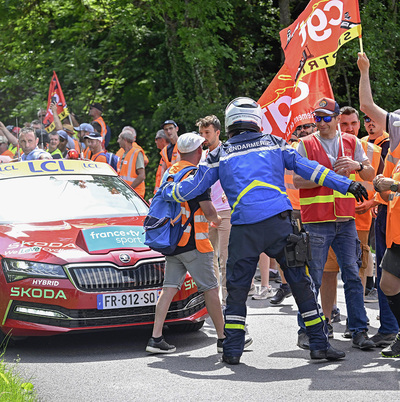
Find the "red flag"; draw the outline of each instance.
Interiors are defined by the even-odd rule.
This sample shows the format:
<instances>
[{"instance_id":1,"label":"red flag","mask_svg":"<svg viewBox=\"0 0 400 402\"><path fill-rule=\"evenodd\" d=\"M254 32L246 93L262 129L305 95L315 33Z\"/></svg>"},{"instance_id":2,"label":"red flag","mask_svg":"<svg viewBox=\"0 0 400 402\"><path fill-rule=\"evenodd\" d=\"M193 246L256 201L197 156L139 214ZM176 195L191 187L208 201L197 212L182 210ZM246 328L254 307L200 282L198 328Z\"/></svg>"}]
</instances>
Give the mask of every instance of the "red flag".
<instances>
[{"instance_id":1,"label":"red flag","mask_svg":"<svg viewBox=\"0 0 400 402\"><path fill-rule=\"evenodd\" d=\"M314 122L313 115L313 109L317 101L322 97L334 98L328 75L326 69L318 70L302 78L296 87L293 79L290 74L289 69L285 63L258 101L264 113L262 124L264 133L271 133L287 140L298 125Z\"/></svg>"},{"instance_id":2,"label":"red flag","mask_svg":"<svg viewBox=\"0 0 400 402\"><path fill-rule=\"evenodd\" d=\"M50 84L48 96L47 113L43 121L43 123L47 132L52 132L55 128L54 119L52 110L50 108L50 103L54 100L57 104L57 113L61 121L69 115L69 113L65 99L59 82L55 71L53 71L53 76Z\"/></svg>"},{"instance_id":3,"label":"red flag","mask_svg":"<svg viewBox=\"0 0 400 402\"><path fill-rule=\"evenodd\" d=\"M359 10L358 0L312 0L294 23L280 32L281 43L285 54L285 62L290 69L290 73L296 83L304 76L314 71L332 66L336 63L337 50L348 41L361 36L361 22Z\"/></svg>"}]
</instances>

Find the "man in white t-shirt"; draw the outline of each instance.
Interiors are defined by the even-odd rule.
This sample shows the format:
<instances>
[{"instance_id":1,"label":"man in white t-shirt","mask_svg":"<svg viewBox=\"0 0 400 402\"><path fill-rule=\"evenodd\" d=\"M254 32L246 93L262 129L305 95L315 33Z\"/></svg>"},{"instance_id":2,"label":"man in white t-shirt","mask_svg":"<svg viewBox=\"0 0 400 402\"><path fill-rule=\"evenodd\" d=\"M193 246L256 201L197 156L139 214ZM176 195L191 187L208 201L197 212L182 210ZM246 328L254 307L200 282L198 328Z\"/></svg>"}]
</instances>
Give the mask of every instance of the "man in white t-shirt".
<instances>
[{"instance_id":1,"label":"man in white t-shirt","mask_svg":"<svg viewBox=\"0 0 400 402\"><path fill-rule=\"evenodd\" d=\"M228 255L228 245L231 226L230 220L231 212L228 201L222 188L219 179L211 188L211 196L212 202L218 214L222 219L221 223L217 228L211 223L209 227L209 238L214 249L214 256L213 261L215 273L222 290L222 305L225 305L227 296L226 281L226 263ZM202 161L207 157L208 153L220 146L220 135L221 125L219 120L214 114L200 119L195 123L199 129L200 135L205 138L204 145L207 149L203 154ZM220 277L220 270L221 272L221 280Z\"/></svg>"}]
</instances>

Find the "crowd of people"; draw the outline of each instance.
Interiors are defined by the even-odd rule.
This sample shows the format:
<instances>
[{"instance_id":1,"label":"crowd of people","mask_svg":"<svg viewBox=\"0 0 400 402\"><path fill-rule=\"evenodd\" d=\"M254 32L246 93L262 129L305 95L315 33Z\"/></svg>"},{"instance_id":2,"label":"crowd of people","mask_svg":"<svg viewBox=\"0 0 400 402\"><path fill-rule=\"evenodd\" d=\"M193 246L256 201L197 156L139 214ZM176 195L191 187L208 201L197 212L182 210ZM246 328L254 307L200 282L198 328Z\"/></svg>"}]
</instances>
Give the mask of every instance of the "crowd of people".
<instances>
[{"instance_id":1,"label":"crowd of people","mask_svg":"<svg viewBox=\"0 0 400 402\"><path fill-rule=\"evenodd\" d=\"M189 270L204 298L217 332L217 348L226 364L238 364L244 348L253 342L246 329L246 301L249 296L256 300L269 299L271 304L280 304L284 299L293 295L298 307L298 347L309 350L312 359L338 360L345 357L345 353L332 347L328 340L334 336L332 323L341 319L336 300L338 272L343 282L347 313L345 337L352 339L352 346L361 350L382 347L383 357L400 357L400 232L398 228L400 164L400 111L387 112L374 103L369 78L369 59L361 52L358 58L360 74L359 97L366 137L358 138L361 125L359 112L351 106L340 107L336 101L325 97L320 99L313 110L314 121L298 125L287 142L275 135L262 133L262 113L258 104L250 98L236 98L227 106L224 118L228 141L221 143L221 123L215 115L200 118L196 123L199 132L179 134L179 125L172 119L164 121L154 137L160 156L154 187L154 195L163 181L189 166L194 168L182 181L170 183L161 190L164 200L181 203L183 222L193 215L173 255L166 256L166 269L163 289L157 304L153 333L146 348L149 353L171 353L177 349L163 338L162 329L170 303ZM90 106L90 122L78 123L73 115L61 122L56 113L56 104L51 104L56 130L47 134L42 123L46 111L39 109L38 118L22 128L0 125L0 159L3 164L19 160L78 158L109 163L126 183L140 195L145 196L146 167L149 161L144 151L136 141L136 130L129 126L123 127L118 137L119 150L115 155L106 151L112 133L102 117L102 105L95 103ZM365 302L379 302L380 327L375 335L369 336ZM277 290L271 287L270 280L282 282ZM261 276L255 275L258 266Z\"/></svg>"}]
</instances>

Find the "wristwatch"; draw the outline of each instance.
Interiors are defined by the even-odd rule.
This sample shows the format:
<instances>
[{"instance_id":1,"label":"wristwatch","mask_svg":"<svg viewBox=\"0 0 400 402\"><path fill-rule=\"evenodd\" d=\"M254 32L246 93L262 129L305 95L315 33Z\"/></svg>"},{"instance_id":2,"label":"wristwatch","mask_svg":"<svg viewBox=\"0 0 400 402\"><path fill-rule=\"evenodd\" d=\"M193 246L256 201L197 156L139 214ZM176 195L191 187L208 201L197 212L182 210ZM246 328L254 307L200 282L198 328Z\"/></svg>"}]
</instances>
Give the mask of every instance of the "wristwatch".
<instances>
[{"instance_id":1,"label":"wristwatch","mask_svg":"<svg viewBox=\"0 0 400 402\"><path fill-rule=\"evenodd\" d=\"M393 183L390 187L390 191L394 192L398 192L398 187L399 181L398 183L397 181Z\"/></svg>"},{"instance_id":2,"label":"wristwatch","mask_svg":"<svg viewBox=\"0 0 400 402\"><path fill-rule=\"evenodd\" d=\"M359 163L360 167L361 168L357 169L357 173L358 172L362 171L364 167L362 163L360 161Z\"/></svg>"}]
</instances>

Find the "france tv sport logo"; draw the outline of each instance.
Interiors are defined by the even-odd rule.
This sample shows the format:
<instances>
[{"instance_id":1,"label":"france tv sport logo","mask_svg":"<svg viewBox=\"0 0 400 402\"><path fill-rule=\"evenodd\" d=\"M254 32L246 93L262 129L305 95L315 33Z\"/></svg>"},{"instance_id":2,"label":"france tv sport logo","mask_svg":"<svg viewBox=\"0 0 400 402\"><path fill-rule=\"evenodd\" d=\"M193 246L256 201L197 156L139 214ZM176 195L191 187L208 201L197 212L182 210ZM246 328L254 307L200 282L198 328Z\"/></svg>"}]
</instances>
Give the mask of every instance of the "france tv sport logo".
<instances>
[{"instance_id":1,"label":"france tv sport logo","mask_svg":"<svg viewBox=\"0 0 400 402\"><path fill-rule=\"evenodd\" d=\"M102 250L106 250L126 248L148 248L144 243L144 235L142 226L106 226L102 227L92 228L82 230L83 235L89 252Z\"/></svg>"}]
</instances>

